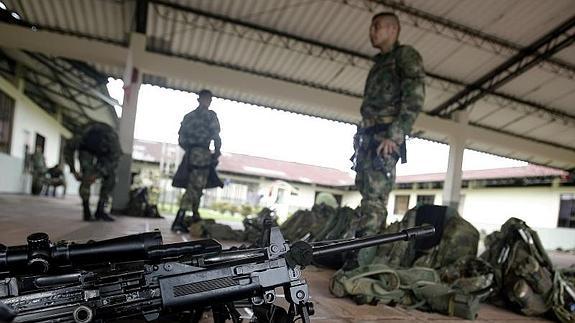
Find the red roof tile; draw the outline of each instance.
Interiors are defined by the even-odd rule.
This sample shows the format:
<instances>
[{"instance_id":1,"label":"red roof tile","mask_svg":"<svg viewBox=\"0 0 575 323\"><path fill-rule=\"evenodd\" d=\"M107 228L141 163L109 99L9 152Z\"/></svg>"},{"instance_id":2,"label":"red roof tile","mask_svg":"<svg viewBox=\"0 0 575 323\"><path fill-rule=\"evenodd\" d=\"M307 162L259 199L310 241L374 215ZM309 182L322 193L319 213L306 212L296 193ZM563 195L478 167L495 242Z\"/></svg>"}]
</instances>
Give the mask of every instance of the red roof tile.
<instances>
[{"instance_id":1,"label":"red roof tile","mask_svg":"<svg viewBox=\"0 0 575 323\"><path fill-rule=\"evenodd\" d=\"M233 153L222 153L218 167L218 171L277 179L295 182L299 182L336 187L343 186L350 186L354 184L354 174L331 168L277 160L266 158ZM469 170L463 172L463 180L486 179L519 178L529 177L566 176L567 172L542 166L528 165L529 166L479 170ZM145 141L134 139L133 159L159 162L162 150L162 143ZM445 178L445 173L426 174L398 176L396 182L401 183L442 182ZM174 144L166 144L173 152L178 146Z\"/></svg>"}]
</instances>

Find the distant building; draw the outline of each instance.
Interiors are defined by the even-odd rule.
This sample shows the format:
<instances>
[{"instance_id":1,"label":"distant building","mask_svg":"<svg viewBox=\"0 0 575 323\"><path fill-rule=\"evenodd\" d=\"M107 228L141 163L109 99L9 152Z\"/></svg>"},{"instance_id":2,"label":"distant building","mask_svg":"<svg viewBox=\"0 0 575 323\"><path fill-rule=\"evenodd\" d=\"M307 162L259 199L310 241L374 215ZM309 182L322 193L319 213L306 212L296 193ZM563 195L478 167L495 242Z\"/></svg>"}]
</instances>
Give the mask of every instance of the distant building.
<instances>
[{"instance_id":1,"label":"distant building","mask_svg":"<svg viewBox=\"0 0 575 323\"><path fill-rule=\"evenodd\" d=\"M458 212L479 229L487 233L497 229L510 217L521 218L538 231L547 248L575 248L575 211L575 182L568 172L539 166L530 165L521 167L463 171L462 197ZM223 189L206 190L202 202L205 207L217 201L241 204L255 204L275 208L282 218L299 209L308 209L312 207L317 194L321 192L331 192L342 206L358 207L362 197L354 188L354 174L335 169L231 153L224 153L217 168L221 178L227 183ZM441 204L444 173L399 176L388 202L388 222L399 220L408 209L420 204ZM159 173L160 165L165 175L173 174L184 153L177 145L134 140L134 167ZM173 191L167 178L162 189L167 189L176 200L181 191ZM168 152L163 158L161 152Z\"/></svg>"},{"instance_id":2,"label":"distant building","mask_svg":"<svg viewBox=\"0 0 575 323\"><path fill-rule=\"evenodd\" d=\"M202 200L202 206L209 206L215 202L226 202L239 205L246 204L273 207L282 218L299 209L304 209L312 207L316 196L321 192L331 192L341 204L346 205L344 198L353 182L353 175L336 169L275 160L264 158L223 152L217 168L218 173L225 184L223 189L218 188L205 191ZM157 178L163 177L158 184L163 192L160 198L160 203L175 203L182 191L171 187L171 178L182 158L183 152L179 146L172 144L135 140L133 154L133 170Z\"/></svg>"}]
</instances>

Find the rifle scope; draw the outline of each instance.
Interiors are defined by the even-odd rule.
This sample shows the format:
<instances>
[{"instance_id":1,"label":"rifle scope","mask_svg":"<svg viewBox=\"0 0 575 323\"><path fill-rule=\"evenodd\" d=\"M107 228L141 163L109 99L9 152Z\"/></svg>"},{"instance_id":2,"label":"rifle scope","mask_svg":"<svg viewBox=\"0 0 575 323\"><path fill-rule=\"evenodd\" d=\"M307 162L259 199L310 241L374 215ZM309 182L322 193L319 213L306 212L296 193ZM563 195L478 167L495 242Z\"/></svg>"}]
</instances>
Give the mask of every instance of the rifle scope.
<instances>
[{"instance_id":1,"label":"rifle scope","mask_svg":"<svg viewBox=\"0 0 575 323\"><path fill-rule=\"evenodd\" d=\"M139 234L94 242L80 244L63 241L55 244L51 243L46 233L33 233L27 237L27 245L7 247L0 244L0 272L30 271L36 273L45 273L55 266L83 265L112 262L122 262L151 259L151 250L161 247L162 241L161 232L148 232Z\"/></svg>"}]
</instances>

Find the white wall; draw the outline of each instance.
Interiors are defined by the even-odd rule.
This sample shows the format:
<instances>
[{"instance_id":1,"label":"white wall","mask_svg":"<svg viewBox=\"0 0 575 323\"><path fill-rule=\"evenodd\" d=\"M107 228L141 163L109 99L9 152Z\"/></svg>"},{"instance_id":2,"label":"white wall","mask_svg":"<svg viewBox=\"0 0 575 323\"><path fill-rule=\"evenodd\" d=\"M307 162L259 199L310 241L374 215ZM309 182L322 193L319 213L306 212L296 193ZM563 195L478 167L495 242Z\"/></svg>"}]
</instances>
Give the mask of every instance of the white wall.
<instances>
[{"instance_id":1,"label":"white wall","mask_svg":"<svg viewBox=\"0 0 575 323\"><path fill-rule=\"evenodd\" d=\"M72 134L66 129L52 116L43 110L21 92L14 85L4 78L0 76L0 89L15 100L15 104L12 134L12 138L10 156L5 156L0 159L0 169L4 171L11 170L18 173L16 175L3 177L0 187L0 192L26 192L26 189L22 187L23 179L22 167L17 169L13 166L19 163L23 165L25 154L25 145L28 144L31 152L34 148L36 132L45 137L45 149L44 153L48 167L55 165L59 161L60 145L60 140L61 136L69 138ZM15 187L21 188L15 191Z\"/></svg>"},{"instance_id":2,"label":"white wall","mask_svg":"<svg viewBox=\"0 0 575 323\"><path fill-rule=\"evenodd\" d=\"M511 217L515 217L525 221L529 226L538 232L544 246L550 250L560 247L566 249L575 248L575 228L557 228L561 194L575 193L575 187L563 187L543 186L540 187L477 188L471 189L463 189L461 193L464 197L460 210L461 215L478 229L489 233L499 229L504 222ZM435 195L435 204L441 204L443 192L439 189L407 189L405 190L395 190L391 192L388 203L388 223L401 219L403 214L393 215L395 195L410 195L409 208L416 206L417 195ZM344 197L345 201L350 204L358 205L362 198L358 191L347 193Z\"/></svg>"},{"instance_id":3,"label":"white wall","mask_svg":"<svg viewBox=\"0 0 575 323\"><path fill-rule=\"evenodd\" d=\"M533 187L527 187L525 188L489 188L466 190L462 191L465 196L463 212L463 216L473 224L480 227L485 226L491 226L500 227L508 218L513 217L519 218L523 220L530 226L534 228L556 228L558 219L560 199L561 192L574 192L575 188Z\"/></svg>"}]
</instances>

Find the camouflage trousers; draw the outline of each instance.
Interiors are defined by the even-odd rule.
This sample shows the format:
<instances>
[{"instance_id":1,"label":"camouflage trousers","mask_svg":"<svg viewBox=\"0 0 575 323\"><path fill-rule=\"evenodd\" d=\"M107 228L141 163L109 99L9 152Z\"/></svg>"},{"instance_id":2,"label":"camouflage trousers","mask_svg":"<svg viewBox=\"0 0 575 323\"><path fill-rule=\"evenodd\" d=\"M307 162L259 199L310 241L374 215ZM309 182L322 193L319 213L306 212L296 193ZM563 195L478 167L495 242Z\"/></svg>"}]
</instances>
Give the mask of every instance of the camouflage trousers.
<instances>
[{"instance_id":1,"label":"camouflage trousers","mask_svg":"<svg viewBox=\"0 0 575 323\"><path fill-rule=\"evenodd\" d=\"M79 190L79 194L82 200L89 200L91 183L89 178L93 177L101 179L101 186L99 196L99 200L107 202L110 195L114 188L116 179L115 173L117 164L111 161L109 162L105 159L98 159L93 155L84 151L79 152L80 169L82 176ZM101 174L105 172L105 176ZM98 171L103 170L105 171Z\"/></svg>"},{"instance_id":2,"label":"camouflage trousers","mask_svg":"<svg viewBox=\"0 0 575 323\"><path fill-rule=\"evenodd\" d=\"M375 149L360 149L358 153L357 162L355 184L361 194L362 198L360 207L361 215L358 231L367 234L373 234L381 232L385 228L387 215L387 207L388 197L394 185L396 174L395 168L398 160L398 156L391 156L383 159L383 168L379 170L374 161L375 153Z\"/></svg>"},{"instance_id":3,"label":"camouflage trousers","mask_svg":"<svg viewBox=\"0 0 575 323\"><path fill-rule=\"evenodd\" d=\"M180 208L187 211L192 211L197 214L199 208L201 197L204 189L207 183L209 172L209 168L191 168L190 173L189 180L187 185L186 190L181 200L180 204Z\"/></svg>"}]
</instances>

